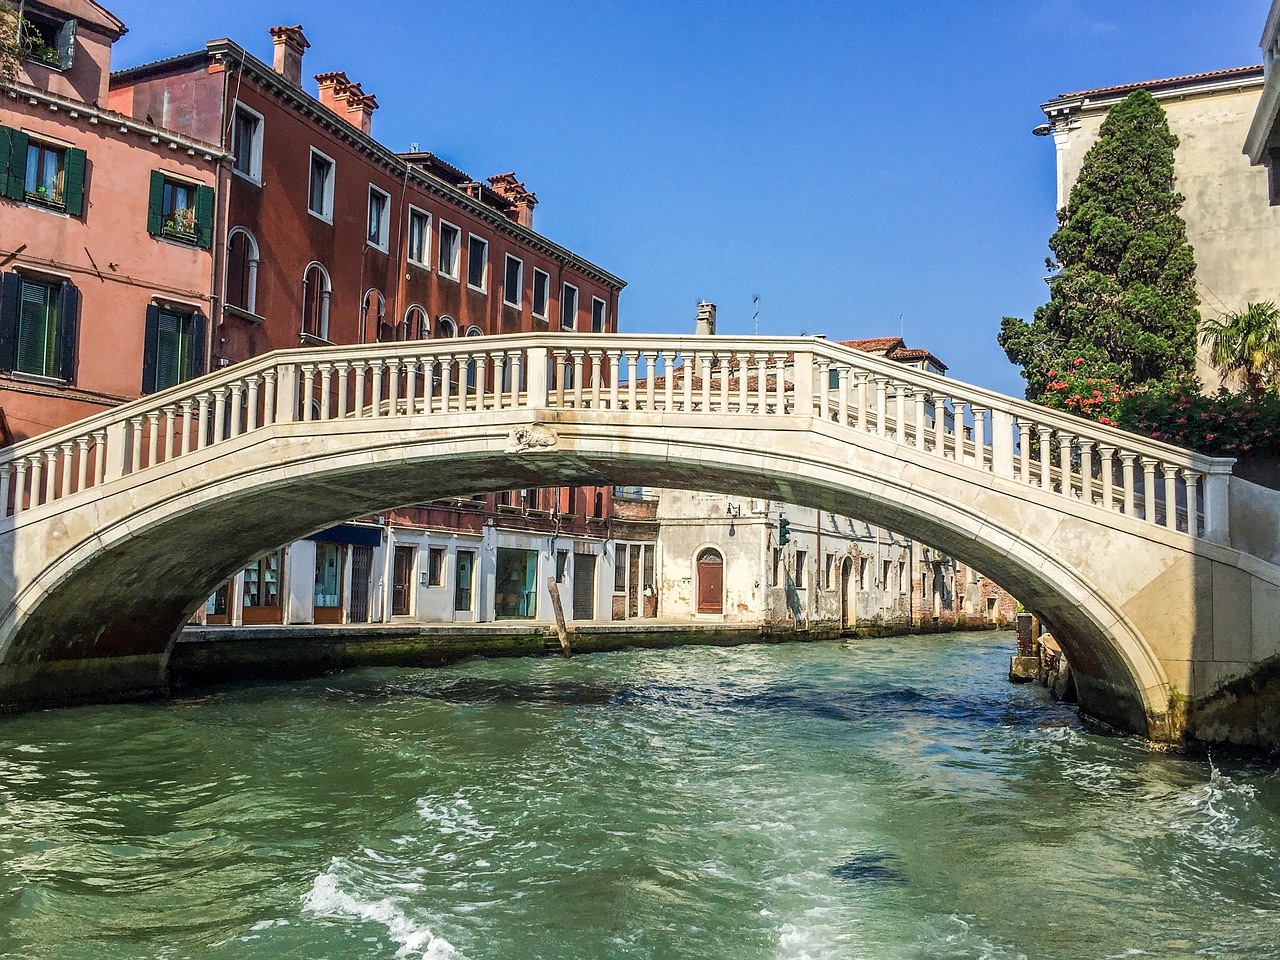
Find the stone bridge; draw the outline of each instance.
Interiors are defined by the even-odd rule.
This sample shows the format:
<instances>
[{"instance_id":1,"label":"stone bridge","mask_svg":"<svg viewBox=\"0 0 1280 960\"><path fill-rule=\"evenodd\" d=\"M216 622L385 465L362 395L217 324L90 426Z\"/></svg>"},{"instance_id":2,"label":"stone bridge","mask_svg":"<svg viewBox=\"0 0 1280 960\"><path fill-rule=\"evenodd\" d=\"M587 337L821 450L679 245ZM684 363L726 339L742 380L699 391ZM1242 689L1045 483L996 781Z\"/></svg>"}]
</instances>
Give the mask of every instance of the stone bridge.
<instances>
[{"instance_id":1,"label":"stone bridge","mask_svg":"<svg viewBox=\"0 0 1280 960\"><path fill-rule=\"evenodd\" d=\"M1050 625L1074 666L1083 710L1117 727L1165 742L1185 738L1280 743L1274 670L1280 651L1280 569L1275 563L1278 508L1268 492L1231 476L1232 461L1204 457L812 338L800 339L543 334L290 350L268 354L11 447L0 455L0 704L10 708L144 695L165 689L168 656L184 623L217 585L269 549L356 516L440 497L535 486L611 483L693 488L782 500L861 518L927 542L987 573Z\"/></svg>"}]
</instances>

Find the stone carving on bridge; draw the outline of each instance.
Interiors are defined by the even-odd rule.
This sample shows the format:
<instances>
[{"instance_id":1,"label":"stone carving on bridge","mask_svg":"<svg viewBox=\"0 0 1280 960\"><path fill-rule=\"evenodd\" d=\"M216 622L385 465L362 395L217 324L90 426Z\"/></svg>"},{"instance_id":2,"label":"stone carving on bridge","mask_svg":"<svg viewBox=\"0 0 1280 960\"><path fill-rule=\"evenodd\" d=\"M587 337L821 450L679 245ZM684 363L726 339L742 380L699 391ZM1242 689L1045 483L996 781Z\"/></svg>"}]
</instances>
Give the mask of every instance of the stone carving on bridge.
<instances>
[{"instance_id":1,"label":"stone carving on bridge","mask_svg":"<svg viewBox=\"0 0 1280 960\"><path fill-rule=\"evenodd\" d=\"M508 452L524 452L532 449L554 447L558 441L558 436L552 428L544 424L535 423L530 425L517 427L512 430Z\"/></svg>"}]
</instances>

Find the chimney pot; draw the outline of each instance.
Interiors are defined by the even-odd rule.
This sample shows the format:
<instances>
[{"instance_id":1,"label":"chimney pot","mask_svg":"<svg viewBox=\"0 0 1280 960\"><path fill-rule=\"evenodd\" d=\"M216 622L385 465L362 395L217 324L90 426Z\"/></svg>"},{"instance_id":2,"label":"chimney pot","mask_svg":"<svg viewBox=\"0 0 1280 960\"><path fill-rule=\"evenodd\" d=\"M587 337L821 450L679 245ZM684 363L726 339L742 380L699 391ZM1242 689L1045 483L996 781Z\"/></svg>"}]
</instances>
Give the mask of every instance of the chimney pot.
<instances>
[{"instance_id":1,"label":"chimney pot","mask_svg":"<svg viewBox=\"0 0 1280 960\"><path fill-rule=\"evenodd\" d=\"M294 86L300 86L303 55L310 45L305 37L301 24L292 26L277 26L270 29L274 45L273 70Z\"/></svg>"},{"instance_id":2,"label":"chimney pot","mask_svg":"<svg viewBox=\"0 0 1280 960\"><path fill-rule=\"evenodd\" d=\"M698 304L695 336L714 336L716 332L716 318L717 308L715 304L703 301Z\"/></svg>"}]
</instances>

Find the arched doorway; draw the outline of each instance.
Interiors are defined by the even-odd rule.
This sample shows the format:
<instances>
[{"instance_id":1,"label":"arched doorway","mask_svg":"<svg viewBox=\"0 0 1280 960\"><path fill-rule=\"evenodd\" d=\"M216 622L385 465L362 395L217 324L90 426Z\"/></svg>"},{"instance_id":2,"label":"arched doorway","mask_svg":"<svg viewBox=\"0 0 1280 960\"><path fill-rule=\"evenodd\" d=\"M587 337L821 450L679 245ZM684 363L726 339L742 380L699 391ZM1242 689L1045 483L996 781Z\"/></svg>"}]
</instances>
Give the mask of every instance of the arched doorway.
<instances>
[{"instance_id":1,"label":"arched doorway","mask_svg":"<svg viewBox=\"0 0 1280 960\"><path fill-rule=\"evenodd\" d=\"M842 630L850 628L856 616L856 612L851 595L853 568L853 561L851 557L845 557L841 565L840 580L840 618Z\"/></svg>"},{"instance_id":2,"label":"arched doorway","mask_svg":"<svg viewBox=\"0 0 1280 960\"><path fill-rule=\"evenodd\" d=\"M723 614L724 607L723 596L723 556L713 548L705 548L697 556L696 564L697 570L697 612L701 614Z\"/></svg>"}]
</instances>

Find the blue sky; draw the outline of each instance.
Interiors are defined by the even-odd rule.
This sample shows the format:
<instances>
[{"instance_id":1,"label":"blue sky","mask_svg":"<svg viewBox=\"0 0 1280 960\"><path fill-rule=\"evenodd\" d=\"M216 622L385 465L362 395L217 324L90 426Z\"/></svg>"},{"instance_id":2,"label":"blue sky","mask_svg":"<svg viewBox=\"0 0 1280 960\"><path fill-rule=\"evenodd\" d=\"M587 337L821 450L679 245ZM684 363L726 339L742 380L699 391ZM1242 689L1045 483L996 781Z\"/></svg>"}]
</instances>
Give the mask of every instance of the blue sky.
<instances>
[{"instance_id":1,"label":"blue sky","mask_svg":"<svg viewBox=\"0 0 1280 960\"><path fill-rule=\"evenodd\" d=\"M343 70L380 99L373 134L395 150L418 143L480 178L513 169L540 198L536 229L629 281L619 315L626 331L691 332L697 299L716 301L722 334L752 333L753 296L760 296L760 334L824 334L834 339L898 334L940 356L955 377L1021 395L1022 382L994 341L1002 315L1028 316L1046 297L1043 262L1054 223L1053 143L1029 132L1044 119L1037 105L1061 92L1256 63L1268 0L1044 0L680 3L549 2L411 3L386 0L237 0L163 5L152 0L106 0L131 29L117 46L114 66L123 67L198 48L208 39L227 36L270 61L270 25L302 23L311 43L303 73Z\"/></svg>"}]
</instances>

